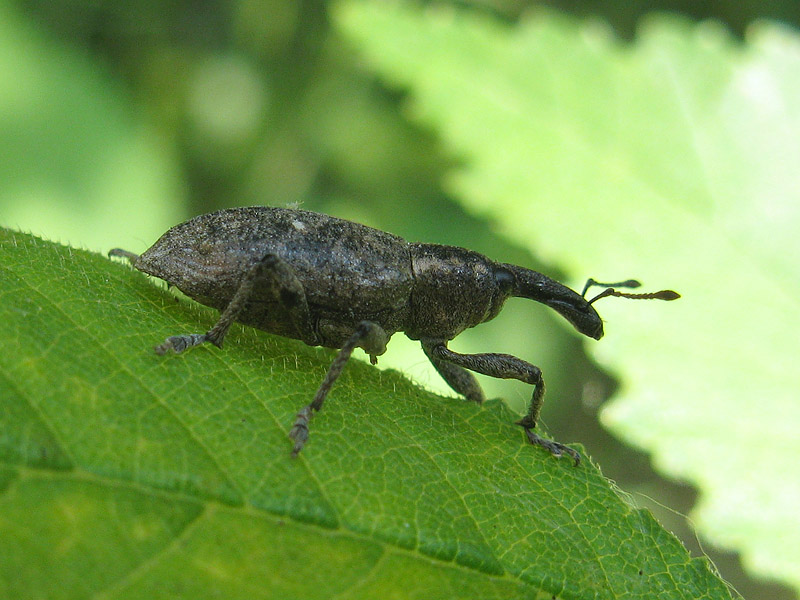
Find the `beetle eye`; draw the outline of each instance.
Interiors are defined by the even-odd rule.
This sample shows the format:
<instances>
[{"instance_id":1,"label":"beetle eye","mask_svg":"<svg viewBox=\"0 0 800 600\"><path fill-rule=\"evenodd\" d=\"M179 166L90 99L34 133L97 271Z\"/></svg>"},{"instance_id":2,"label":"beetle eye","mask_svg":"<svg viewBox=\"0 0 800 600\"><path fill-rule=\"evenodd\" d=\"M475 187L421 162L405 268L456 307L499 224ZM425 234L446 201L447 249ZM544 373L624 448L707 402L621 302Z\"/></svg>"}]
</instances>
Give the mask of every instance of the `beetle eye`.
<instances>
[{"instance_id":1,"label":"beetle eye","mask_svg":"<svg viewBox=\"0 0 800 600\"><path fill-rule=\"evenodd\" d=\"M515 277L510 271L503 269L495 269L493 274L495 282L499 291L505 294L510 293L513 289L515 285Z\"/></svg>"}]
</instances>

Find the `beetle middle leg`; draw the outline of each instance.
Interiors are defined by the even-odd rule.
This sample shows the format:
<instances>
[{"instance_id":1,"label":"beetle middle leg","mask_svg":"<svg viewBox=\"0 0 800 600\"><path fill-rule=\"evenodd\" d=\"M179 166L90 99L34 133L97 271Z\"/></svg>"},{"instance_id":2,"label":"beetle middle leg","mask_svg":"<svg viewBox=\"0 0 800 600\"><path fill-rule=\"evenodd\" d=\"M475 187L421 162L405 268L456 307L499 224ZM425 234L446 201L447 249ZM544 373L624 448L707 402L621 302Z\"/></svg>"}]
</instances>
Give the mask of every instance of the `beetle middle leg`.
<instances>
[{"instance_id":1,"label":"beetle middle leg","mask_svg":"<svg viewBox=\"0 0 800 600\"><path fill-rule=\"evenodd\" d=\"M321 410L324 402L334 383L341 373L345 365L356 347L362 347L370 356L372 362L377 355L383 354L389 337L383 329L375 323L368 321L363 321L357 326L355 331L343 344L328 370L311 403L303 408L297 415L289 436L294 442L292 456L296 457L304 446L309 434L309 422L315 412Z\"/></svg>"},{"instance_id":2,"label":"beetle middle leg","mask_svg":"<svg viewBox=\"0 0 800 600\"><path fill-rule=\"evenodd\" d=\"M444 379L458 392L467 395L462 389L468 389L468 386L462 388L456 387L464 384L457 378L451 379L454 372L449 366L441 370L440 365L448 363L457 368L459 367L493 377L505 379L516 379L534 386L527 415L515 423L522 426L530 443L544 448L557 457L566 453L574 459L576 466L581 460L578 452L564 444L543 438L534 432L543 401L545 386L540 369L534 365L511 355L494 353L478 354L461 354L448 349L445 340L422 340L422 347Z\"/></svg>"},{"instance_id":3,"label":"beetle middle leg","mask_svg":"<svg viewBox=\"0 0 800 600\"><path fill-rule=\"evenodd\" d=\"M187 334L169 337L161 344L155 348L156 353L163 354L171 350L178 354L188 348L209 341L218 347L222 346L227 331L244 309L248 301L252 300L255 289L260 295L265 292L280 301L282 307L286 310L302 341L310 345L316 345L318 341L313 326L304 290L291 267L283 259L273 254L266 254L246 271L235 293L221 314L216 324L204 334Z\"/></svg>"}]
</instances>

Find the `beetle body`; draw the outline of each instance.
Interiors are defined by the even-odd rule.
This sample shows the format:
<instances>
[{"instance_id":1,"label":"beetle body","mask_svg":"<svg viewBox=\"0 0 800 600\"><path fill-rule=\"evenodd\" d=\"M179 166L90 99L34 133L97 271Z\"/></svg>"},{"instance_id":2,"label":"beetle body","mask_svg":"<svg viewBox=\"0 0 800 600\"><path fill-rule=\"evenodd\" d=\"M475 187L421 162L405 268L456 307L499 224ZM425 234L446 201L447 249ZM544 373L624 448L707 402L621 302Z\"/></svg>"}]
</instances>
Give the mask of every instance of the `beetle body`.
<instances>
[{"instance_id":1,"label":"beetle body","mask_svg":"<svg viewBox=\"0 0 800 600\"><path fill-rule=\"evenodd\" d=\"M466 329L494 318L517 287L513 271L523 271L519 267L497 263L478 253L458 247L406 242L403 238L353 222L309 211L272 207L242 207L202 215L172 228L134 262L135 268L166 281L200 303L223 311L229 304L250 264L271 253L289 263L304 290L317 337L307 343L339 349L361 320L380 325L389 336L402 330L412 339L434 338L450 340ZM235 321L282 336L303 339L286 315L285 299L270 297L270 290L257 288ZM599 317L586 300L568 288L540 274L526 269L529 278L540 281L542 302L557 297L568 297L598 326L603 327Z\"/></svg>"},{"instance_id":2,"label":"beetle body","mask_svg":"<svg viewBox=\"0 0 800 600\"><path fill-rule=\"evenodd\" d=\"M159 352L178 351L208 341L220 346L232 321L307 343L341 349L312 403L300 411L291 434L295 456L308 438L308 421L318 411L355 346L364 348L374 363L393 334L399 331L418 341L440 374L457 392L479 403L484 397L471 371L497 377L518 379L535 386L528 414L519 422L532 442L559 456L566 451L578 462L576 451L533 433L545 389L540 369L520 359L505 354L459 354L447 349L447 342L466 329L496 317L508 297L519 296L542 302L559 312L582 333L598 340L603 334L602 321L588 300L562 284L530 269L494 261L478 253L458 247L407 242L403 238L353 222L303 210L268 207L248 207L223 210L197 217L170 229L151 248L139 256L118 249L110 253L131 259L135 268L167 281L198 302L221 310L220 321L205 334L172 336L155 349ZM625 294L609 289L601 295L674 299L666 291L653 294Z\"/></svg>"}]
</instances>

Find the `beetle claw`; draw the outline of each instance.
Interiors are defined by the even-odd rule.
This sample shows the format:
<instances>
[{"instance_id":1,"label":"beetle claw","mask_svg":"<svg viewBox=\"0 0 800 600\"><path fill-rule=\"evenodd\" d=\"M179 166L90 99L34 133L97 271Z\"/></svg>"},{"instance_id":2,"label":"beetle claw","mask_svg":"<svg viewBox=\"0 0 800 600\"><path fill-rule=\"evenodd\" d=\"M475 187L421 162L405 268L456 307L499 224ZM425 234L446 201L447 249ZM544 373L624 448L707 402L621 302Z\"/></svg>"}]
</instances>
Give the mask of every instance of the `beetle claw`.
<instances>
[{"instance_id":1,"label":"beetle claw","mask_svg":"<svg viewBox=\"0 0 800 600\"><path fill-rule=\"evenodd\" d=\"M581 460L580 453L568 446L561 443L543 438L525 426L524 430L529 441L533 445L537 445L549 451L554 457L559 458L565 454L569 455L574 461L574 466L578 466Z\"/></svg>"}]
</instances>

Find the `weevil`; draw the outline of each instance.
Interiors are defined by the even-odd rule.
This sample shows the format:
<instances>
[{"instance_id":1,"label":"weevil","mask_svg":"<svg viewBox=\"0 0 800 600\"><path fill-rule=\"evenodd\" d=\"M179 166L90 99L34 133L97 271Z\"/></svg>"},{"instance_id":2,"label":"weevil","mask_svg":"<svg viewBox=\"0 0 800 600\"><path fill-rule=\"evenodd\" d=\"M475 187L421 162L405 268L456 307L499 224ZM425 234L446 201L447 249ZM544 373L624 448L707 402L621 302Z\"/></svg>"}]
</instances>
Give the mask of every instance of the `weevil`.
<instances>
[{"instance_id":1,"label":"weevil","mask_svg":"<svg viewBox=\"0 0 800 600\"><path fill-rule=\"evenodd\" d=\"M155 348L156 353L179 352L208 341L220 348L233 321L278 335L300 340L309 345L339 349L312 401L298 412L289 434L293 442L292 455L296 457L308 440L310 419L321 407L356 346L365 350L374 365L393 334L400 331L421 343L422 349L444 380L460 395L480 405L485 397L472 371L497 378L516 379L534 386L526 415L515 423L523 428L528 441L559 457L566 453L579 463L580 453L565 445L542 437L535 432L545 390L541 369L508 353L462 354L449 349L448 342L466 329L495 318L509 296L535 300L555 310L584 335L599 340L603 335L603 323L592 303L603 297L674 300L680 295L670 290L639 294L619 292L616 287L638 288L635 279L606 285L590 279L581 294L536 271L516 265L496 262L474 251L458 247L426 243L410 243L400 237L350 221L304 210L272 207L242 207L201 215L170 229L142 255L115 248L108 255L126 257L139 270L166 281L200 303L220 310L220 318L206 333L171 336ZM584 297L591 285L606 288L590 301Z\"/></svg>"}]
</instances>

